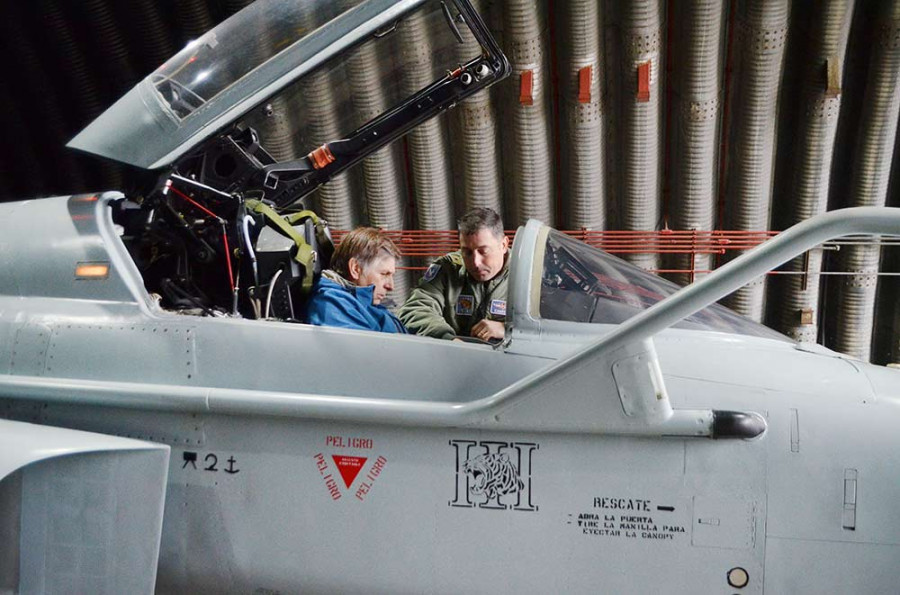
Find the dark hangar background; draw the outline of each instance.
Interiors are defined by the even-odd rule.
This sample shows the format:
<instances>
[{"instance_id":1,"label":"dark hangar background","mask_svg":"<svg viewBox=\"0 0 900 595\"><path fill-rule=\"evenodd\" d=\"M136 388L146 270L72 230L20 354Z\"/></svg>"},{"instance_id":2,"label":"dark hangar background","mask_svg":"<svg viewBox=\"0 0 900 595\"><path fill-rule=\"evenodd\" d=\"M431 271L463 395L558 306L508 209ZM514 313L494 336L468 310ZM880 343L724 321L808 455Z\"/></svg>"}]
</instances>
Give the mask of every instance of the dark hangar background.
<instances>
[{"instance_id":1,"label":"dark hangar background","mask_svg":"<svg viewBox=\"0 0 900 595\"><path fill-rule=\"evenodd\" d=\"M247 0L5 0L0 25L0 43L5 61L0 89L0 121L3 131L3 155L0 171L0 200L7 200L127 187L135 176L121 167L65 149L65 144L99 114L184 45L251 2Z\"/></svg>"}]
</instances>

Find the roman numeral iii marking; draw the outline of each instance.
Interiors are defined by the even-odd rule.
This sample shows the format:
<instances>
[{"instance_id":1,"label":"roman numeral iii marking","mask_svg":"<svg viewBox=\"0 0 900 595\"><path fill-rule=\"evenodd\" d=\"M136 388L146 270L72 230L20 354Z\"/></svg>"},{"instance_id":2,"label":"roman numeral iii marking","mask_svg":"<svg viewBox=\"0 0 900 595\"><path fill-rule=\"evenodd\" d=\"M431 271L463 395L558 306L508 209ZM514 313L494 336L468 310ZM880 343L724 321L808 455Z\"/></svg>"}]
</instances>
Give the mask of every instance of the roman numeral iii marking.
<instances>
[{"instance_id":1,"label":"roman numeral iii marking","mask_svg":"<svg viewBox=\"0 0 900 595\"><path fill-rule=\"evenodd\" d=\"M455 498L448 503L451 507L478 508L505 510L537 511L539 507L532 502L532 458L539 445L535 443L492 441L450 440L449 444L454 449L455 461Z\"/></svg>"}]
</instances>

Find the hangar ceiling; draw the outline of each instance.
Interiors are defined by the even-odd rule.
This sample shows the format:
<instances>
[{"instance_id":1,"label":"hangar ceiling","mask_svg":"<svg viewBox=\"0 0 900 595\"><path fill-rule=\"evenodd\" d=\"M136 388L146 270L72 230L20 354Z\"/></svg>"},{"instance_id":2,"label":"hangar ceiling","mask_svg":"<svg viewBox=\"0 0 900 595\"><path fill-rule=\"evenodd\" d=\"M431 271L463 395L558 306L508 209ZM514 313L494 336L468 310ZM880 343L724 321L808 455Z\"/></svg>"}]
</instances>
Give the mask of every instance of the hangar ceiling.
<instances>
[{"instance_id":1,"label":"hangar ceiling","mask_svg":"<svg viewBox=\"0 0 900 595\"><path fill-rule=\"evenodd\" d=\"M596 238L626 238L625 244L610 243L626 260L686 283L775 232L823 211L850 206L900 205L898 184L891 184L900 98L900 2L699 0L681 2L592 0L475 0L512 63L513 75L487 93L477 95L368 160L344 181L337 179L319 192L314 206L339 229L367 222L388 229L447 230L468 206L491 206L501 211L509 229L531 217ZM134 172L64 150L63 145L94 117L186 43L248 3L243 0L40 1L10 3L0 24L7 63L0 92L0 110L6 147L0 171L0 196L3 200L130 187L139 182ZM855 239L828 244L727 298L726 304L795 338L811 340L876 363L900 362L900 251L893 239ZM329 85L322 85L316 102L273 105L266 146L280 160L304 154L310 149L279 133L279 121L296 109L329 111ZM386 57L363 52L346 73L359 110L376 100ZM412 52L429 41L413 20L399 27L394 52ZM680 254L665 242L673 237L695 239ZM416 280L412 271L401 278L400 294Z\"/></svg>"}]
</instances>

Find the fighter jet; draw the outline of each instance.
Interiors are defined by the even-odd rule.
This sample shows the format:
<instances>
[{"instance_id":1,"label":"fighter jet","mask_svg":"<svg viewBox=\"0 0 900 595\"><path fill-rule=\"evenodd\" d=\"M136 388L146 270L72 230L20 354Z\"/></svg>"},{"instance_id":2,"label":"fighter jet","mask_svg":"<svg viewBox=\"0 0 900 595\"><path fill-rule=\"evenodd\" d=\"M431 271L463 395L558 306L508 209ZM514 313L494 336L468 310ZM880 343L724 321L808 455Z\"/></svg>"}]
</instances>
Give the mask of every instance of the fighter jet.
<instances>
[{"instance_id":1,"label":"fighter jet","mask_svg":"<svg viewBox=\"0 0 900 595\"><path fill-rule=\"evenodd\" d=\"M407 131L509 74L509 63L468 0L369 0L358 2L258 0L184 49L133 89L71 142L72 147L148 170L145 190L55 197L0 206L0 592L288 593L307 592L420 593L755 593L894 592L900 581L900 480L900 371L863 363L815 345L799 344L714 303L772 268L834 237L851 233L900 234L898 209L858 208L828 213L796 226L684 289L533 221L518 230L512 250L505 339L498 346L307 325L302 320L304 295L331 255L327 224L302 206L311 193ZM343 74L357 61L390 56L391 40L414 26L433 39L430 82L407 96L400 92L358 126ZM309 152L301 159L279 159L265 133L271 117L288 117ZM479 50L464 60L457 58L460 39L476 39ZM397 65L400 80L424 67Z\"/></svg>"}]
</instances>

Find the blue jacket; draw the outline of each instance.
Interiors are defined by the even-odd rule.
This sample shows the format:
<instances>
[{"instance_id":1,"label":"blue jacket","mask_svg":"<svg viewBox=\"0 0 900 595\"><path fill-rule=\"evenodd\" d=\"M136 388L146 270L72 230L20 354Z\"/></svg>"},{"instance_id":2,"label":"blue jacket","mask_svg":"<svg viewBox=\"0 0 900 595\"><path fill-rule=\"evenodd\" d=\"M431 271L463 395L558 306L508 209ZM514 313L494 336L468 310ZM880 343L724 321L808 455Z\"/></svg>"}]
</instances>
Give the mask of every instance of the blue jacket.
<instances>
[{"instance_id":1,"label":"blue jacket","mask_svg":"<svg viewBox=\"0 0 900 595\"><path fill-rule=\"evenodd\" d=\"M407 333L406 329L395 315L382 305L373 305L374 286L360 287L351 284L335 273L326 270L314 284L312 294L307 303L307 319L310 324L395 333Z\"/></svg>"}]
</instances>

